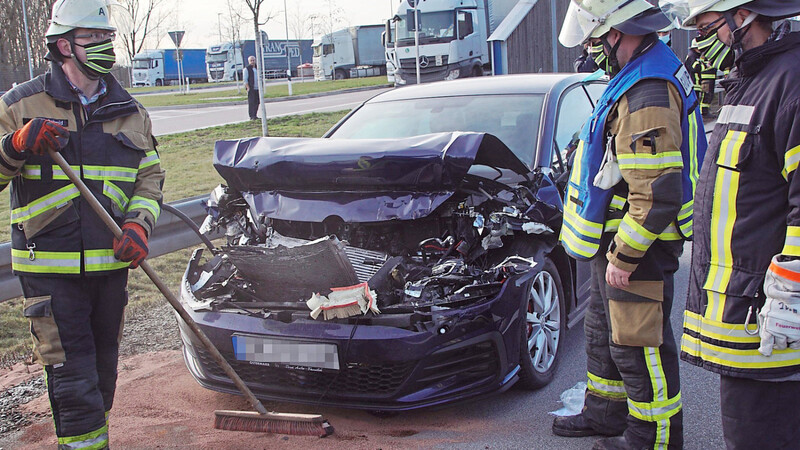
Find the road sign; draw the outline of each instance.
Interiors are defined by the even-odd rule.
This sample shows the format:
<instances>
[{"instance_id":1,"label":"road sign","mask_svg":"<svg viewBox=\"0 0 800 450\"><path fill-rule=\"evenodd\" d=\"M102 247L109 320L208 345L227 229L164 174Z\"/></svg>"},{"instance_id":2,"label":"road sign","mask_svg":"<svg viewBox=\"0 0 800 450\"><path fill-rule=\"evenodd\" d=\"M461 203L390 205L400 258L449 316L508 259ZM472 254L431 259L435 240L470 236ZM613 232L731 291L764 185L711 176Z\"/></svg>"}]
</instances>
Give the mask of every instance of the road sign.
<instances>
[{"instance_id":1,"label":"road sign","mask_svg":"<svg viewBox=\"0 0 800 450\"><path fill-rule=\"evenodd\" d=\"M176 47L180 47L181 42L183 37L185 33L185 31L169 31L168 33L173 42L176 46Z\"/></svg>"}]
</instances>

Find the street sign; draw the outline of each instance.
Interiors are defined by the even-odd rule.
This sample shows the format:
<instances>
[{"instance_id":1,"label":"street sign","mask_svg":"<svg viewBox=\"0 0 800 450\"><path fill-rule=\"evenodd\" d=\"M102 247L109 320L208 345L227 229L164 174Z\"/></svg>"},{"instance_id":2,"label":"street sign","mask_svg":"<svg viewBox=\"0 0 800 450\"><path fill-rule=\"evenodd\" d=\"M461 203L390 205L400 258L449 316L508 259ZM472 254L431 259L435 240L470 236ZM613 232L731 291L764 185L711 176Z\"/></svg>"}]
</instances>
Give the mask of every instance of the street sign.
<instances>
[{"instance_id":1,"label":"street sign","mask_svg":"<svg viewBox=\"0 0 800 450\"><path fill-rule=\"evenodd\" d=\"M181 42L183 37L185 33L185 31L169 31L168 33L173 42L176 46L176 47L180 47Z\"/></svg>"}]
</instances>

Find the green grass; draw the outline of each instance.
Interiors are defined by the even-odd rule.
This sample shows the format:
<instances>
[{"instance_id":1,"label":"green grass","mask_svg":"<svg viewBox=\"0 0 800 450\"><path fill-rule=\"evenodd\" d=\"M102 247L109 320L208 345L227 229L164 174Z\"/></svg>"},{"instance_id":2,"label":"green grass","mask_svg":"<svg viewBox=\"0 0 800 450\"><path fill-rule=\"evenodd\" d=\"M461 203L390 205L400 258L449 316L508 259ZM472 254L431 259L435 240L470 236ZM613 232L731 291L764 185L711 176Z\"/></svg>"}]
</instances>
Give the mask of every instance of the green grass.
<instances>
[{"instance_id":1,"label":"green grass","mask_svg":"<svg viewBox=\"0 0 800 450\"><path fill-rule=\"evenodd\" d=\"M159 152L166 175L164 190L165 201L170 202L194 196L207 194L217 185L223 181L212 166L212 151L216 140L244 138L261 135L260 122L253 121L164 136L159 139ZM0 367L19 361L30 354L30 339L27 322L22 315L22 299L15 299L0 304ZM268 124L270 136L295 137L319 137L345 115L346 111L327 113L316 113L270 119ZM154 268L174 293L178 293L178 285L193 247L149 260ZM130 301L127 313L133 314L151 302L165 301L141 270L133 270L129 282ZM0 196L0 223L9 224L9 195L5 191ZM10 230L8 226L0 226L0 243L10 240Z\"/></svg>"},{"instance_id":2,"label":"green grass","mask_svg":"<svg viewBox=\"0 0 800 450\"><path fill-rule=\"evenodd\" d=\"M243 88L240 92L233 86L230 90L212 91L203 91L199 90L191 91L187 94L176 93L172 94L141 96L136 96L137 100L146 107L171 106L246 100L247 96ZM385 85L387 81L385 76L314 82L309 81L303 82L296 81L292 83L293 95L300 95L363 87ZM268 85L265 90L264 98L288 97L288 87L286 83Z\"/></svg>"},{"instance_id":3,"label":"green grass","mask_svg":"<svg viewBox=\"0 0 800 450\"><path fill-rule=\"evenodd\" d=\"M169 85L165 86L136 87L126 88L126 90L132 95L143 93L146 93L177 90L179 89L179 85ZM211 87L228 86L235 87L235 82L229 81L230 82L208 83L199 83L190 85L190 90L196 88Z\"/></svg>"}]
</instances>

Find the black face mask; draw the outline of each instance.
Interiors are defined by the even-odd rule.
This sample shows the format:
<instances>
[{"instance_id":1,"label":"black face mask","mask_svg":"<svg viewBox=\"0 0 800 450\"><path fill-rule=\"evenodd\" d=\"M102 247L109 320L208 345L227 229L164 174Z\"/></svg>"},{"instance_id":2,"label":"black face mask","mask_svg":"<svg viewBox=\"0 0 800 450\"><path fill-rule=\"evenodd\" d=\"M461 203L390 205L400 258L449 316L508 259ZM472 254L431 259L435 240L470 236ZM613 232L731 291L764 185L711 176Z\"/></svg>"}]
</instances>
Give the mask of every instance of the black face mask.
<instances>
[{"instance_id":1,"label":"black face mask","mask_svg":"<svg viewBox=\"0 0 800 450\"><path fill-rule=\"evenodd\" d=\"M621 43L621 35L615 45L611 46L607 39L607 36L602 36L601 40L604 54L607 58L606 67L607 65L606 72L612 78L621 71L621 69L617 57L617 51Z\"/></svg>"},{"instance_id":2,"label":"black face mask","mask_svg":"<svg viewBox=\"0 0 800 450\"><path fill-rule=\"evenodd\" d=\"M79 46L85 49L86 57L87 61L85 63L81 61L76 57L74 58L81 72L90 79L95 80L109 73L114 64L116 59L112 40L109 39L102 42L83 45L72 42L73 45Z\"/></svg>"}]
</instances>

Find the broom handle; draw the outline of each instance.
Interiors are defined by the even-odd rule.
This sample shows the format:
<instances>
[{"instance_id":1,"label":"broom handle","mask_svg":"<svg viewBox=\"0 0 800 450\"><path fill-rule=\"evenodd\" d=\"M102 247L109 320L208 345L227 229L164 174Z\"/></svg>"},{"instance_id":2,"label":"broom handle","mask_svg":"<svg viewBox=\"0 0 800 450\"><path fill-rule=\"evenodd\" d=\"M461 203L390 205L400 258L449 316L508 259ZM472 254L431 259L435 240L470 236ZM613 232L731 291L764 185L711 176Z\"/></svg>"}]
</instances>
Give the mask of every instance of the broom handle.
<instances>
[{"instance_id":1,"label":"broom handle","mask_svg":"<svg viewBox=\"0 0 800 450\"><path fill-rule=\"evenodd\" d=\"M185 310L180 302L158 276L149 264L147 260L143 260L139 265L195 335L199 339L215 361L235 384L239 390L247 399L254 409L261 414L268 414L267 410L246 385L205 334L190 315ZM87 201L100 218L111 231L118 240L122 237L122 230L83 182L72 169L60 153L50 150L50 155L81 193L82 197Z\"/></svg>"}]
</instances>

